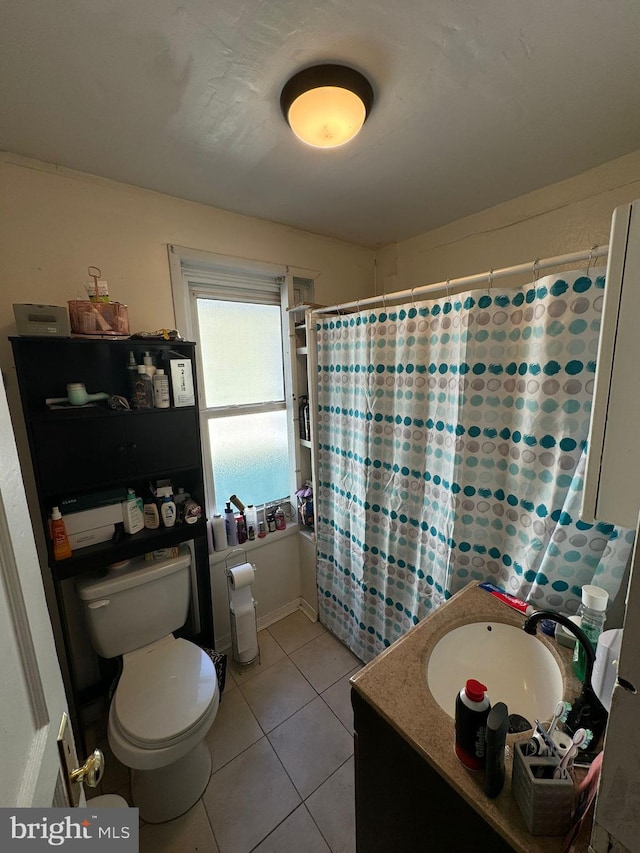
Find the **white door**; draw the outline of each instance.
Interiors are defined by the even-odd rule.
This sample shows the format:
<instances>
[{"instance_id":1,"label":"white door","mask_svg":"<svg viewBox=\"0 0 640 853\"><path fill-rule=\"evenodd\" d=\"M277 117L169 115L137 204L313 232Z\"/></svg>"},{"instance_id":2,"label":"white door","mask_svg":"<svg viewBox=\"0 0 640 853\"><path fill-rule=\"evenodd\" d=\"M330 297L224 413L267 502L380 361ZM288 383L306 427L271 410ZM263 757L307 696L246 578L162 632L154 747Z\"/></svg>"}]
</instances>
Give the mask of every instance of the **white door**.
<instances>
[{"instance_id":1,"label":"white door","mask_svg":"<svg viewBox=\"0 0 640 853\"><path fill-rule=\"evenodd\" d=\"M68 800L58 751L57 738L62 718L67 709L62 680L46 604L34 538L3 383L0 379L0 639L0 767L0 807L30 807L67 806Z\"/></svg>"}]
</instances>

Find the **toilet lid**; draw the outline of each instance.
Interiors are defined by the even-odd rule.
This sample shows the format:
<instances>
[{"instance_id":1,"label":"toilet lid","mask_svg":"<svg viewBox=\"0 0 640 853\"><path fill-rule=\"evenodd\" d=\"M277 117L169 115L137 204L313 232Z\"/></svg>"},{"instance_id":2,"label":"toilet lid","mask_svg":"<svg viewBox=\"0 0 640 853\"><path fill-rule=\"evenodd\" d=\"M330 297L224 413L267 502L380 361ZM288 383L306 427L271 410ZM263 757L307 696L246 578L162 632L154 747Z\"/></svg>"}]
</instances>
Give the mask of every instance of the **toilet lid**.
<instances>
[{"instance_id":1,"label":"toilet lid","mask_svg":"<svg viewBox=\"0 0 640 853\"><path fill-rule=\"evenodd\" d=\"M170 636L125 656L123 671L114 696L114 709L123 732L133 743L144 748L151 748L174 741L195 726L207 711L214 697L217 683L213 664L209 656L191 642Z\"/></svg>"}]
</instances>

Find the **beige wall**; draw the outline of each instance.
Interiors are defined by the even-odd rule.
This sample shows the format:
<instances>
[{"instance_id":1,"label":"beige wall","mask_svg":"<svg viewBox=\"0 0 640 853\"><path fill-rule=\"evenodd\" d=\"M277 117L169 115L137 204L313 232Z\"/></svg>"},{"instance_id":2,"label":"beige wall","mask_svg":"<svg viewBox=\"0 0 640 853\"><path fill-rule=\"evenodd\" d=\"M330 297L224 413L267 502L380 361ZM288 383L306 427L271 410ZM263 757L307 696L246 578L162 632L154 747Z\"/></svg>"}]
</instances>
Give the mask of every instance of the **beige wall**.
<instances>
[{"instance_id":1,"label":"beige wall","mask_svg":"<svg viewBox=\"0 0 640 853\"><path fill-rule=\"evenodd\" d=\"M0 155L0 368L8 375L10 403L15 404L12 361L7 336L14 333L12 302L61 304L82 296L82 286L89 263L100 267L113 299L128 304L132 332L174 326L167 251L167 243L229 255L316 271L316 301L324 303L370 295L373 291L373 253L367 249L282 226L11 155Z\"/></svg>"},{"instance_id":2,"label":"beige wall","mask_svg":"<svg viewBox=\"0 0 640 853\"><path fill-rule=\"evenodd\" d=\"M640 150L565 181L549 186L418 236L386 247L376 255L378 292L391 292L526 262L538 258L550 257L608 243L612 211L616 206L640 198Z\"/></svg>"}]
</instances>

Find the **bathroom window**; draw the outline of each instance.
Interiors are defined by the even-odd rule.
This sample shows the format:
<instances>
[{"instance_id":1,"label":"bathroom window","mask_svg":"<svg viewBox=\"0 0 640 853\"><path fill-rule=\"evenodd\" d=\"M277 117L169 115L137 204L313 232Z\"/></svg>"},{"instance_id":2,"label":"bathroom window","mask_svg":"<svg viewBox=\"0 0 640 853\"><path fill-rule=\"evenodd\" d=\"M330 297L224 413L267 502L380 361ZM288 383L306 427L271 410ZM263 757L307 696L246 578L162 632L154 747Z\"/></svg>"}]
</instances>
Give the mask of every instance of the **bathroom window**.
<instances>
[{"instance_id":1,"label":"bathroom window","mask_svg":"<svg viewBox=\"0 0 640 853\"><path fill-rule=\"evenodd\" d=\"M203 452L208 491L206 508L223 512L230 495L235 494L246 504L262 505L288 499L295 481L292 425L291 360L288 347L288 290L291 285L284 270L241 268L240 263L220 264L204 253L195 253L198 257L180 257L180 280L176 288L176 269L172 263L172 283L177 324L187 330L183 334L197 341L199 398Z\"/></svg>"}]
</instances>

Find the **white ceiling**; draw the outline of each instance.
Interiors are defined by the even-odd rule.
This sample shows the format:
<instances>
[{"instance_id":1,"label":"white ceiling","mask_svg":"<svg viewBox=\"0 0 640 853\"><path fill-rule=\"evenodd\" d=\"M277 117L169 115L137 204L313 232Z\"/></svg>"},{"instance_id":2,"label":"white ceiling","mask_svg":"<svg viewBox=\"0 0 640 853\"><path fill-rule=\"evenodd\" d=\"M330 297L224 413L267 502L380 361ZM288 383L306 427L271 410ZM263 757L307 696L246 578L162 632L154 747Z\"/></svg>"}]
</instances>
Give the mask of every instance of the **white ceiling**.
<instances>
[{"instance_id":1,"label":"white ceiling","mask_svg":"<svg viewBox=\"0 0 640 853\"><path fill-rule=\"evenodd\" d=\"M640 0L214 0L2 0L0 7L0 149L369 246L404 239L640 149ZM377 99L360 136L342 148L328 151L307 148L293 137L279 110L279 92L290 75L310 64L336 61L350 64L370 77Z\"/></svg>"}]
</instances>

